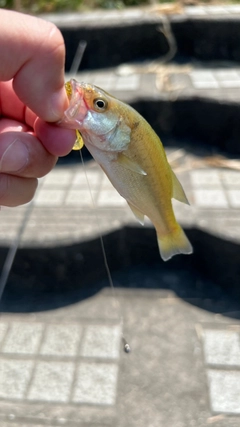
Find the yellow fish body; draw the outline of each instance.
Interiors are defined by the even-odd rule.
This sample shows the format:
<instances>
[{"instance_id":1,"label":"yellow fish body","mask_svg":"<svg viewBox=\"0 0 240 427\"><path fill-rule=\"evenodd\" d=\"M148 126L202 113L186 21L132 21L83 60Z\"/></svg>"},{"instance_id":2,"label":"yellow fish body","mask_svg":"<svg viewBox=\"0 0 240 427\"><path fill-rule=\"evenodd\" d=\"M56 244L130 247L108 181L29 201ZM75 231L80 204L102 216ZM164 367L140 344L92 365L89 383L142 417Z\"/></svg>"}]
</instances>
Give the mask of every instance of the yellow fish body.
<instances>
[{"instance_id":1,"label":"yellow fish body","mask_svg":"<svg viewBox=\"0 0 240 427\"><path fill-rule=\"evenodd\" d=\"M136 217L143 224L145 215L150 218L156 230L160 253L163 260L167 260L176 254L192 254L192 247L184 232L175 219L171 201L172 197L184 203L188 203L187 199L180 183L174 174L167 160L164 149L160 140L146 120L130 106L123 103L96 86L72 80L66 84L70 103L61 122L62 126L74 128L80 131L84 143L94 158L104 171L121 196L125 198Z\"/></svg>"}]
</instances>

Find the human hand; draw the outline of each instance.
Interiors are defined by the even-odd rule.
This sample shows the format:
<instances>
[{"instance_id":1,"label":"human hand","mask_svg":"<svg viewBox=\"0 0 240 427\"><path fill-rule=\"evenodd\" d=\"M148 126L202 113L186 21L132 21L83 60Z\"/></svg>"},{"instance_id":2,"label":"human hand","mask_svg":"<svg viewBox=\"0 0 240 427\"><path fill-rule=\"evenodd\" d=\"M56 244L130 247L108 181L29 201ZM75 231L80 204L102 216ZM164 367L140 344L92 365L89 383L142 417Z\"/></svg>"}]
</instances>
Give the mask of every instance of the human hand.
<instances>
[{"instance_id":1,"label":"human hand","mask_svg":"<svg viewBox=\"0 0 240 427\"><path fill-rule=\"evenodd\" d=\"M0 10L0 20L1 24L0 35L0 205L13 206L25 203L31 200L37 187L37 178L45 175L53 168L59 156L65 155L70 152L75 140L75 131L56 127L53 123L60 119L68 105L68 101L64 86L64 68L65 52L64 43L60 32L52 23L18 13L4 10Z\"/></svg>"}]
</instances>

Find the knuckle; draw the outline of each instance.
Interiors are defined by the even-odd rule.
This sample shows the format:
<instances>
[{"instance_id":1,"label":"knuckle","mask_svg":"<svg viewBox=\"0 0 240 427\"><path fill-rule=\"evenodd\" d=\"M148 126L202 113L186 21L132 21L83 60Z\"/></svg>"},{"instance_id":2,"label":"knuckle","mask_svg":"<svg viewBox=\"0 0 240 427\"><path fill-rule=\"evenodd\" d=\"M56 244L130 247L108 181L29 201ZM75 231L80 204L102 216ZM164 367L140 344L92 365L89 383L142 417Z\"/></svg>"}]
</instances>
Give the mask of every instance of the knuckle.
<instances>
[{"instance_id":1,"label":"knuckle","mask_svg":"<svg viewBox=\"0 0 240 427\"><path fill-rule=\"evenodd\" d=\"M37 188L38 182L36 178L32 178L30 179L17 177L5 174L0 174L0 205L12 207L27 203L33 198Z\"/></svg>"},{"instance_id":2,"label":"knuckle","mask_svg":"<svg viewBox=\"0 0 240 427\"><path fill-rule=\"evenodd\" d=\"M23 203L26 203L32 200L34 196L38 186L38 180L35 178L31 178L30 181L29 191L27 195L26 196L27 200Z\"/></svg>"},{"instance_id":3,"label":"knuckle","mask_svg":"<svg viewBox=\"0 0 240 427\"><path fill-rule=\"evenodd\" d=\"M36 155L31 159L28 166L24 171L24 177L31 178L41 178L48 174L53 168L54 167L56 163L58 158L48 153L42 152L44 153L39 153L39 157L37 159Z\"/></svg>"},{"instance_id":4,"label":"knuckle","mask_svg":"<svg viewBox=\"0 0 240 427\"><path fill-rule=\"evenodd\" d=\"M22 184L20 196L20 201L16 204L24 204L30 202L33 198L37 189L38 184L38 180L35 178L26 178L28 179L24 179L25 183L25 186L23 182Z\"/></svg>"},{"instance_id":5,"label":"knuckle","mask_svg":"<svg viewBox=\"0 0 240 427\"><path fill-rule=\"evenodd\" d=\"M57 28L55 24L51 23L48 23L48 25L44 39L45 41L43 46L47 51L48 49L48 53L54 57L64 57L65 53L65 46L63 37L61 31Z\"/></svg>"}]
</instances>

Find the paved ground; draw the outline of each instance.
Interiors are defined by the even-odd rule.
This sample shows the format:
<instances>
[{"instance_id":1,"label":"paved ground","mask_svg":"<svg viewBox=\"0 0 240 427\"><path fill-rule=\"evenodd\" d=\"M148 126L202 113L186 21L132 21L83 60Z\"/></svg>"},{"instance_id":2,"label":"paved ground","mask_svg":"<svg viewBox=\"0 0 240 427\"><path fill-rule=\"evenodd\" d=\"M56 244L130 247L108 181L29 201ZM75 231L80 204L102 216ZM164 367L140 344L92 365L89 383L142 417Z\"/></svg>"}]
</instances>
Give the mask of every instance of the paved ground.
<instances>
[{"instance_id":1,"label":"paved ground","mask_svg":"<svg viewBox=\"0 0 240 427\"><path fill-rule=\"evenodd\" d=\"M156 5L152 7L133 8L129 8L122 10L96 10L91 12L87 12L79 14L75 13L51 14L43 14L42 17L49 20L62 27L91 25L93 26L110 25L114 22L118 26L124 22L151 21L155 18L156 21L161 20L162 15L166 15L170 17L176 17L180 14L181 18L186 17L194 19L205 18L232 19L238 17L240 14L240 8L239 4L206 5L201 5L181 7L175 4L169 5L162 4L164 5Z\"/></svg>"},{"instance_id":2,"label":"paved ground","mask_svg":"<svg viewBox=\"0 0 240 427\"><path fill-rule=\"evenodd\" d=\"M175 425L179 427L215 425L219 427L235 427L239 425L240 325L238 320L197 307L197 300L184 301L176 297L173 292L164 290L118 290L115 299L106 288L95 296L61 309L25 315L7 313L1 316L0 327L0 397L1 401L0 412L1 426L15 426L65 425L70 426L156 426ZM134 280L147 288L149 279L160 285L162 281L184 287L187 281L194 285L194 277L184 278L173 273L163 277L156 268L147 270L130 270L124 274L113 276L116 281L126 280L134 287ZM123 351L122 330L133 351L128 355Z\"/></svg>"},{"instance_id":3,"label":"paved ground","mask_svg":"<svg viewBox=\"0 0 240 427\"><path fill-rule=\"evenodd\" d=\"M25 276L26 285L16 291L18 284L24 282L24 277L13 276L15 289L7 286L0 322L0 413L1 427L79 426L86 427L135 427L204 427L211 425L218 427L239 427L240 420L240 305L235 293L231 291L231 276L228 290L219 286L220 279L217 275L213 281L202 277L189 261L184 260L185 269L169 267L162 269L162 261L134 266L129 265L112 274L116 290L113 295L106 280L98 279L90 288L81 273L81 251L75 261L80 267L69 280L79 282L79 288L62 287L60 271L55 283L47 283L43 290L34 287L47 279L45 271L47 260L35 266L39 277L29 284L29 276ZM34 203L14 209L2 208L0 238L2 247L19 246L19 252L63 247L66 262L69 255L67 245L80 244L130 225L142 232L125 202L116 192L96 164L88 160L84 171L80 161L61 164L40 182ZM175 147L167 150L169 158L187 193L191 206L174 203L177 217L182 225L188 229L197 228L218 237L218 241L239 244L240 238L239 216L240 210L240 171L220 168L219 159L215 159L216 168L206 157L207 153L197 149L182 149L176 141ZM79 79L95 83L129 102L137 95L173 99L176 95L184 97L201 96L215 100L228 99L235 102L240 100L240 72L238 68L204 69L194 66L160 66L157 71L146 74L140 69L119 68L115 70L79 75ZM123 334L132 348L130 355L124 352ZM94 270L94 252L91 245L88 253ZM27 309L30 298L35 291L35 302ZM200 14L212 10L201 6L197 9ZM210 259L216 248L210 247L206 256ZM131 246L131 234L125 236ZM92 194L91 199L85 170ZM152 227L147 221L146 228Z\"/></svg>"},{"instance_id":4,"label":"paved ground","mask_svg":"<svg viewBox=\"0 0 240 427\"><path fill-rule=\"evenodd\" d=\"M91 161L87 166L86 171L96 209L94 209L84 171L79 160L79 164L59 167L41 181L39 188L32 206L27 206L14 209L2 208L1 215L5 227L1 227L0 236L3 244L9 244L17 236L25 214L30 208L31 210L21 241L21 246L32 245L50 246L72 242L78 242L98 236L100 230L103 233L117 229L128 224L136 224L135 220L124 199L121 198L95 163ZM220 237L226 237L233 241L240 241L239 219L240 203L240 171L224 170L216 168L197 169L185 171L177 174L185 189L191 206L181 204L174 201L174 206L178 220L188 228L196 226ZM196 163L205 166L204 161L189 155L186 166ZM146 221L146 226L150 226L150 222Z\"/></svg>"}]
</instances>

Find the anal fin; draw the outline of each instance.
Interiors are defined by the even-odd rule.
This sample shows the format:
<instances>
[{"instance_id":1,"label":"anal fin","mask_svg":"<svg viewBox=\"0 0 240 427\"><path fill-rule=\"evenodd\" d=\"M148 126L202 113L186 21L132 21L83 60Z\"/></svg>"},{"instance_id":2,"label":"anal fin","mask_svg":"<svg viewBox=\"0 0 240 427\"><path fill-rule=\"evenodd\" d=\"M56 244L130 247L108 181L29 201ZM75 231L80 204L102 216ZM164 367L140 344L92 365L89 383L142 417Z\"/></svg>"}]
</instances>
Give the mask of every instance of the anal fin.
<instances>
[{"instance_id":1,"label":"anal fin","mask_svg":"<svg viewBox=\"0 0 240 427\"><path fill-rule=\"evenodd\" d=\"M127 202L134 215L141 225L144 225L144 214L137 208L128 201Z\"/></svg>"},{"instance_id":2,"label":"anal fin","mask_svg":"<svg viewBox=\"0 0 240 427\"><path fill-rule=\"evenodd\" d=\"M173 192L172 197L177 200L181 202L189 205L189 201L188 200L181 184L173 171L171 169L172 174Z\"/></svg>"}]
</instances>

